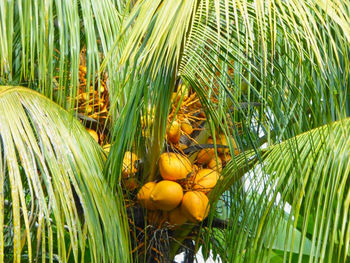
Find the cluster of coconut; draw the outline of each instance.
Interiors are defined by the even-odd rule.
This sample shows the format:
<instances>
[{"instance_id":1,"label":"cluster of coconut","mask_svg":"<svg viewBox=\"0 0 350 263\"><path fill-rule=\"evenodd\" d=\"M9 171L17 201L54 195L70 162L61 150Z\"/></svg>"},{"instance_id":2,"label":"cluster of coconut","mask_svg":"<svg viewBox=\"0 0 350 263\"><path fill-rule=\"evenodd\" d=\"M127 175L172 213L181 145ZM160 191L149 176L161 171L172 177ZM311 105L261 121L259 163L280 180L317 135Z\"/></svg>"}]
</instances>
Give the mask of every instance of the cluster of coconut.
<instances>
[{"instance_id":1,"label":"cluster of coconut","mask_svg":"<svg viewBox=\"0 0 350 263\"><path fill-rule=\"evenodd\" d=\"M195 130L200 130L199 126L202 122L206 120L203 110L198 97L195 92L190 93L190 89L183 84L178 86L177 91L173 93L172 98L172 102L171 109L170 113L168 117L168 123L167 127L166 138L167 142L174 145L178 145L182 149L188 146L180 142L181 135L185 136L190 137Z\"/></svg>"},{"instance_id":2,"label":"cluster of coconut","mask_svg":"<svg viewBox=\"0 0 350 263\"><path fill-rule=\"evenodd\" d=\"M97 73L93 82L91 78L88 87L87 73L86 62L85 49L84 47L81 52L80 58L79 73L79 86L78 95L74 98L69 98L77 104L75 106L79 113L92 119L94 119L103 127L108 117L109 101L109 96L107 88L107 76L105 73L98 75ZM96 126L93 130L90 126L87 130L97 143L103 144L105 137L105 133L100 129L99 131Z\"/></svg>"},{"instance_id":3,"label":"cluster of coconut","mask_svg":"<svg viewBox=\"0 0 350 263\"><path fill-rule=\"evenodd\" d=\"M204 148L199 151L197 157L196 164L211 169L221 172L222 166L231 160L231 156L230 151L228 147L228 143L224 134L219 134L221 135L216 136L217 151L216 152L213 146L209 146L208 148ZM234 140L232 138L231 142L233 146L235 155L239 154L239 150L236 145ZM214 141L212 137L209 137L207 141L207 145L213 145Z\"/></svg>"},{"instance_id":4,"label":"cluster of coconut","mask_svg":"<svg viewBox=\"0 0 350 263\"><path fill-rule=\"evenodd\" d=\"M137 199L142 206L148 210L152 211L161 210L168 223L172 226L178 226L190 221L195 223L200 222L207 217L210 208L207 194L211 191L218 181L220 174L216 171L212 169L199 169L195 164L194 166L186 156L176 153L164 153L160 156L159 163L159 169L162 180L155 182L149 182L142 186L137 195Z\"/></svg>"},{"instance_id":5,"label":"cluster of coconut","mask_svg":"<svg viewBox=\"0 0 350 263\"><path fill-rule=\"evenodd\" d=\"M176 119L178 120L174 120L171 124L168 125L167 130L166 137L168 142L170 142L174 144L178 144L180 141L181 134L184 133L188 135L189 136L193 132L193 128L189 121L186 119L182 120Z\"/></svg>"}]
</instances>

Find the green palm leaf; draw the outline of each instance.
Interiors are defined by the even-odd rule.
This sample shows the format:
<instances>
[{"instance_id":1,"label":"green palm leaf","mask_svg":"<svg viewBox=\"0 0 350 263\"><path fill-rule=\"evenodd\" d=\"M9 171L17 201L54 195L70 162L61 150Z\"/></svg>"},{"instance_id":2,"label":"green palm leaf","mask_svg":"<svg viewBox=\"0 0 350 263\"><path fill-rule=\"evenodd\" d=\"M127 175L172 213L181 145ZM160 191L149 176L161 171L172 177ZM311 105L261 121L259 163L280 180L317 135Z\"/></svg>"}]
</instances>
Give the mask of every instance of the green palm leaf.
<instances>
[{"instance_id":1,"label":"green palm leaf","mask_svg":"<svg viewBox=\"0 0 350 263\"><path fill-rule=\"evenodd\" d=\"M0 88L0 241L0 262L9 262L12 257L14 262L20 262L21 258L26 258L31 262L39 259L52 261L57 260L61 262L78 262L86 260L94 262L128 262L128 246L123 219L120 215L121 205L103 179L102 172L104 157L102 150L88 134L83 126L68 113L48 99L37 93L26 88L5 86Z\"/></svg>"},{"instance_id":2,"label":"green palm leaf","mask_svg":"<svg viewBox=\"0 0 350 263\"><path fill-rule=\"evenodd\" d=\"M95 92L100 89L94 85L96 78L95 72L99 72L102 58L108 54L115 41L120 29L122 16L121 12L126 12L125 2L106 0L96 2L87 0L77 1L35 1L15 0L0 3L0 84L24 85L39 91L68 109L75 107L74 99L78 93L79 83L79 65L81 61L80 55L82 48L86 47L87 89L87 93L91 86Z\"/></svg>"},{"instance_id":3,"label":"green palm leaf","mask_svg":"<svg viewBox=\"0 0 350 263\"><path fill-rule=\"evenodd\" d=\"M230 227L227 234L228 241L227 247L234 250L223 256L231 262L242 262L265 261L269 258L278 250L284 251L283 259L288 262L304 262L305 258L310 262L348 262L350 254L349 247L350 242L349 227L349 198L350 194L349 165L349 138L348 133L350 122L349 118L335 123L315 129L272 147L262 154L262 161L258 162L251 174L244 177L243 184L238 183L236 187L231 188L232 198L232 204L228 218ZM238 173L233 161L227 168L222 186L233 178ZM238 157L236 165L242 168L247 164ZM282 233L284 238L276 245L276 240ZM283 211L287 203L290 208L288 212ZM235 258L239 254L242 258ZM221 192L226 188L222 187Z\"/></svg>"}]
</instances>

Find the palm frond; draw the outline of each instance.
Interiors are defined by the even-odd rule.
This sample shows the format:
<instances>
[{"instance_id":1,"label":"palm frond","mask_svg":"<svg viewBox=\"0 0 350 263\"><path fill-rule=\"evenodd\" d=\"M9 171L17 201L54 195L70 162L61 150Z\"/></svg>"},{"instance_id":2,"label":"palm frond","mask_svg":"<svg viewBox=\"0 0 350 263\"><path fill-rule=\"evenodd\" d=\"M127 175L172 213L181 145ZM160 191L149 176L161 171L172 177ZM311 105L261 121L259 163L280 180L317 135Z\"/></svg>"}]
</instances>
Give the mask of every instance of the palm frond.
<instances>
[{"instance_id":1,"label":"palm frond","mask_svg":"<svg viewBox=\"0 0 350 263\"><path fill-rule=\"evenodd\" d=\"M127 62L137 64L140 69L145 69L150 68L150 73L153 78L158 74L161 67L176 68L179 62L188 30L190 28L191 20L197 4L197 0L181 1L139 1L130 14L129 19L125 22L127 26L132 26L119 63L122 65Z\"/></svg>"},{"instance_id":2,"label":"palm frond","mask_svg":"<svg viewBox=\"0 0 350 263\"><path fill-rule=\"evenodd\" d=\"M334 101L329 93L338 92L340 98L347 98L344 93L349 81L348 66L349 40L344 36L347 32L349 24L348 16L341 20L332 20L334 10L325 11L322 4L316 3L308 3L296 0L289 4L300 7L293 12L289 5L276 1L253 2L239 1L221 1L218 7L211 1L200 3L182 57L179 72L180 76L188 80L203 96L203 103L211 109L217 106L211 106L206 94L217 97L220 103L226 104L226 108L234 105L237 109L241 102L257 101L261 103L261 111L271 111L277 125L286 127L281 122L290 120L296 112L312 111L317 119L311 124L309 120L302 120L297 125L302 127L293 127L300 129L284 138L293 136L303 131L325 124L325 116L318 113L323 110L327 112L331 104L338 103L343 105L347 103ZM347 116L344 107L340 106L339 111L326 118L330 121ZM255 112L249 110L243 115L249 122ZM260 122L271 122L264 112L260 114ZM343 1L337 1L337 5L339 9L344 5ZM321 95L322 102L314 98ZM213 112L213 117L222 118ZM306 16L314 12L315 16ZM281 127L274 127L282 132ZM271 102L271 98L278 101Z\"/></svg>"},{"instance_id":3,"label":"palm frond","mask_svg":"<svg viewBox=\"0 0 350 263\"><path fill-rule=\"evenodd\" d=\"M0 10L1 29L0 34L0 81L2 85L11 84L21 84L41 92L67 109L75 108L75 99L78 93L79 83L79 66L83 60L80 56L82 48L86 48L86 74L87 83L85 92L90 92L90 87L95 91L100 91L99 83L95 88L96 73L100 72L101 59L107 55L119 32L122 18L122 13L127 11L126 2L120 1L115 2L110 0L96 1L85 0L79 1L27 1L20 0L1 3Z\"/></svg>"},{"instance_id":4,"label":"palm frond","mask_svg":"<svg viewBox=\"0 0 350 263\"><path fill-rule=\"evenodd\" d=\"M232 262L265 261L273 256L276 251L283 254L281 260L292 262L306 260L310 262L348 262L350 254L349 250L350 232L348 223L349 219L350 174L349 167L349 132L350 119L344 120L312 130L265 150L256 166L239 181L230 188L231 201L228 217L227 250L231 252L222 256ZM242 156L236 162L232 162L226 169L223 182L231 181L237 173L237 167L244 167L246 162L239 161ZM219 189L224 190L226 184L222 184ZM277 239L282 234L284 239Z\"/></svg>"},{"instance_id":5,"label":"palm frond","mask_svg":"<svg viewBox=\"0 0 350 263\"><path fill-rule=\"evenodd\" d=\"M41 261L80 262L86 260L94 262L128 262L128 243L121 201L116 199L115 195L107 185L102 175L104 156L102 149L98 146L82 125L70 114L45 97L29 89L19 87L1 86L0 91L0 234L0 262L19 261L24 258L31 262Z\"/></svg>"}]
</instances>

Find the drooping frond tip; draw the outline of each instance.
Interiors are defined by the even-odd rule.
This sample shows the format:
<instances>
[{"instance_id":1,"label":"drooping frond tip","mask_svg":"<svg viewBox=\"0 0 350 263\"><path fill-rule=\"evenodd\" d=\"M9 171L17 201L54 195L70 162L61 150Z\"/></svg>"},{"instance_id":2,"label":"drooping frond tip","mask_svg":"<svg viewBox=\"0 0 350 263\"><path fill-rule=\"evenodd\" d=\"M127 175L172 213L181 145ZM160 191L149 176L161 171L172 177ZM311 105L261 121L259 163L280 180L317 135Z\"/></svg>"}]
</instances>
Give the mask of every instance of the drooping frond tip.
<instances>
[{"instance_id":1,"label":"drooping frond tip","mask_svg":"<svg viewBox=\"0 0 350 263\"><path fill-rule=\"evenodd\" d=\"M88 134L82 125L69 114L57 105L36 92L20 87L0 87L0 188L0 262L18 261L24 257L31 262L38 260L53 259L65 262L72 260L78 262L89 257L92 262L128 262L128 252L122 218L120 214L120 205L106 184L102 176L103 157L101 149Z\"/></svg>"}]
</instances>

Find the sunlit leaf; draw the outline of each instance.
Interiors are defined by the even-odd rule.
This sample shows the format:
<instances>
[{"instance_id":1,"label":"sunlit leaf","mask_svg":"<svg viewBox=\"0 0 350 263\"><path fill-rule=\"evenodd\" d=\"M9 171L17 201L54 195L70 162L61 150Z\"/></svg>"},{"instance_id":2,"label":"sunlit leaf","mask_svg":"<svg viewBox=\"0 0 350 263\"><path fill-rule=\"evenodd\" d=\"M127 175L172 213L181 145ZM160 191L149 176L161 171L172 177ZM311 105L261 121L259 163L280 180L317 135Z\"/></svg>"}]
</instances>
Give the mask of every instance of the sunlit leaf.
<instances>
[{"instance_id":1,"label":"sunlit leaf","mask_svg":"<svg viewBox=\"0 0 350 263\"><path fill-rule=\"evenodd\" d=\"M71 260L79 262L87 258L94 262L128 262L128 243L124 226L124 220L120 213L122 209L120 200L115 199L115 195L107 185L102 175L104 156L102 150L79 122L59 106L40 94L26 88L3 86L0 89L0 233L0 262L19 261L22 256L26 256L30 262L47 259L51 262L54 258L64 262ZM4 245L4 240L11 236L10 243Z\"/></svg>"}]
</instances>

